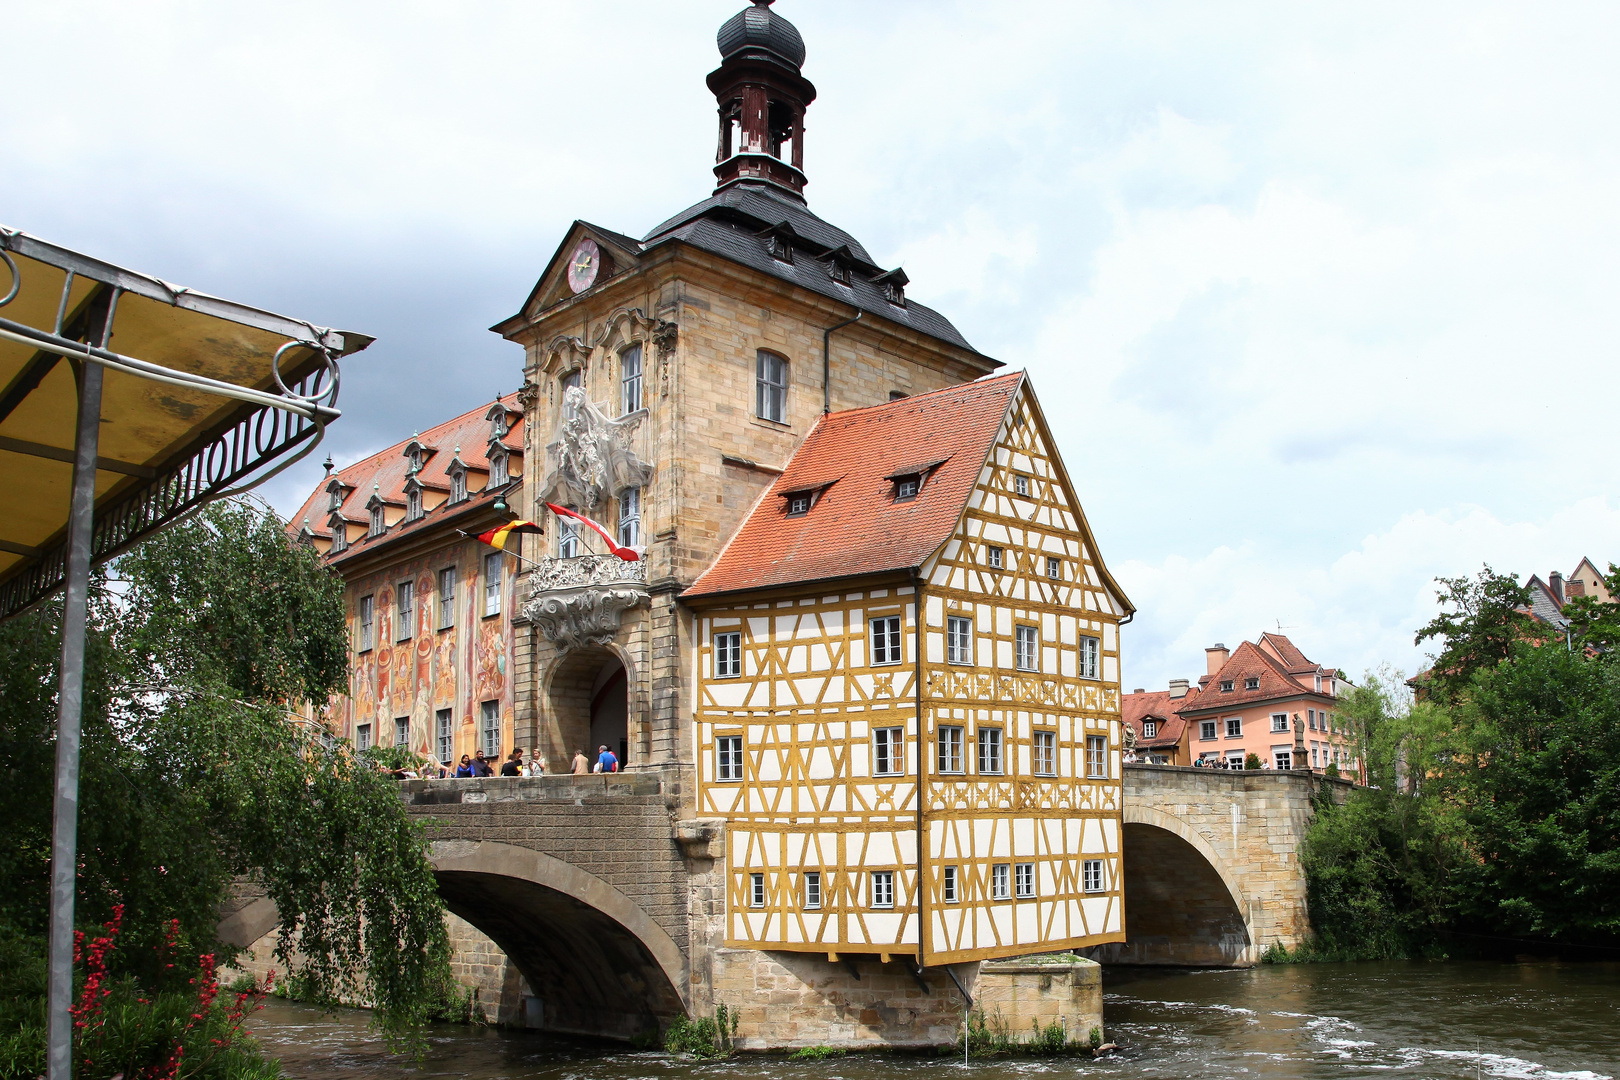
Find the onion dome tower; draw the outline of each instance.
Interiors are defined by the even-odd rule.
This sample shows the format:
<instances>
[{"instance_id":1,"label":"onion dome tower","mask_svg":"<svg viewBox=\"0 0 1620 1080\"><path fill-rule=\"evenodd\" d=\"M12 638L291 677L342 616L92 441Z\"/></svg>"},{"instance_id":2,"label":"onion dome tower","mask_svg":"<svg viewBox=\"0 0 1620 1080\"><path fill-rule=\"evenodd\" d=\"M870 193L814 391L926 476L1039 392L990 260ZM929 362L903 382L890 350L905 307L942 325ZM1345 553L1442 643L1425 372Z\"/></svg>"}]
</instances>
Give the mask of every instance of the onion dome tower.
<instances>
[{"instance_id":1,"label":"onion dome tower","mask_svg":"<svg viewBox=\"0 0 1620 1080\"><path fill-rule=\"evenodd\" d=\"M797 28L770 9L774 0L753 0L752 5L723 24L716 36L722 65L707 77L707 84L718 100L719 142L715 170L718 192L745 181L769 184L801 200L807 179L803 171L803 136L805 108L816 98L816 88L799 73L807 52Z\"/></svg>"}]
</instances>

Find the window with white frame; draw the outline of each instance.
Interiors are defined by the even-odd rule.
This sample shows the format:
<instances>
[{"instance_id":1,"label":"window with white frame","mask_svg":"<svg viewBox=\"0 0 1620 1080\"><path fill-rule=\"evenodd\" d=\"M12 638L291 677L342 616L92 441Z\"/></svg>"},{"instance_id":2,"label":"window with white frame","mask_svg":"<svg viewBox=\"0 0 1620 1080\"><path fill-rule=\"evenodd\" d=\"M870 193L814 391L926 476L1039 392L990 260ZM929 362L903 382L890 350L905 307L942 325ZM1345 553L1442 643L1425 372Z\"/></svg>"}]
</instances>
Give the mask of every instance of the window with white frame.
<instances>
[{"instance_id":1,"label":"window with white frame","mask_svg":"<svg viewBox=\"0 0 1620 1080\"><path fill-rule=\"evenodd\" d=\"M452 761L454 749L453 740L453 715L451 709L441 709L436 712L436 740L438 759L445 764Z\"/></svg>"},{"instance_id":2,"label":"window with white frame","mask_svg":"<svg viewBox=\"0 0 1620 1080\"><path fill-rule=\"evenodd\" d=\"M1036 897L1035 863L1020 863L1014 865L1014 873L1015 893L1017 897L1023 899Z\"/></svg>"},{"instance_id":3,"label":"window with white frame","mask_svg":"<svg viewBox=\"0 0 1620 1080\"><path fill-rule=\"evenodd\" d=\"M991 899L996 900L1010 899L1010 866L1006 864L994 864L992 868L991 881Z\"/></svg>"},{"instance_id":4,"label":"window with white frame","mask_svg":"<svg viewBox=\"0 0 1620 1080\"><path fill-rule=\"evenodd\" d=\"M943 903L957 903L960 899L958 871L958 866L944 866L942 870L941 892Z\"/></svg>"},{"instance_id":5,"label":"window with white frame","mask_svg":"<svg viewBox=\"0 0 1620 1080\"><path fill-rule=\"evenodd\" d=\"M821 875L819 871L811 871L803 873L804 900L803 907L808 910L820 909L822 905L822 888Z\"/></svg>"},{"instance_id":6,"label":"window with white frame","mask_svg":"<svg viewBox=\"0 0 1620 1080\"><path fill-rule=\"evenodd\" d=\"M1242 717L1231 717L1224 720L1226 738L1240 738L1242 735Z\"/></svg>"},{"instance_id":7,"label":"window with white frame","mask_svg":"<svg viewBox=\"0 0 1620 1080\"><path fill-rule=\"evenodd\" d=\"M741 781L744 777L743 740L740 736L718 736L715 742L716 776L717 781Z\"/></svg>"},{"instance_id":8,"label":"window with white frame","mask_svg":"<svg viewBox=\"0 0 1620 1080\"><path fill-rule=\"evenodd\" d=\"M901 775L905 773L904 732L903 726L877 728L873 730L873 775Z\"/></svg>"},{"instance_id":9,"label":"window with white frame","mask_svg":"<svg viewBox=\"0 0 1620 1080\"><path fill-rule=\"evenodd\" d=\"M399 747L406 747L409 742L409 717L401 717L395 719L395 731L394 746Z\"/></svg>"},{"instance_id":10,"label":"window with white frame","mask_svg":"<svg viewBox=\"0 0 1620 1080\"><path fill-rule=\"evenodd\" d=\"M1313 709L1307 709L1308 721L1308 728L1311 730L1317 730L1316 715L1316 711Z\"/></svg>"},{"instance_id":11,"label":"window with white frame","mask_svg":"<svg viewBox=\"0 0 1620 1080\"><path fill-rule=\"evenodd\" d=\"M792 516L801 516L807 513L814 503L813 493L808 491L792 492L787 497L787 515Z\"/></svg>"},{"instance_id":12,"label":"window with white frame","mask_svg":"<svg viewBox=\"0 0 1620 1080\"><path fill-rule=\"evenodd\" d=\"M1249 677L1245 679L1245 691L1253 691L1259 689L1259 677Z\"/></svg>"},{"instance_id":13,"label":"window with white frame","mask_svg":"<svg viewBox=\"0 0 1620 1080\"><path fill-rule=\"evenodd\" d=\"M1004 568L1004 548L997 545L989 545L987 548L987 567L995 569L1000 569Z\"/></svg>"},{"instance_id":14,"label":"window with white frame","mask_svg":"<svg viewBox=\"0 0 1620 1080\"><path fill-rule=\"evenodd\" d=\"M1082 636L1078 638L1078 674L1080 678L1095 680L1098 676L1099 641L1096 637Z\"/></svg>"},{"instance_id":15,"label":"window with white frame","mask_svg":"<svg viewBox=\"0 0 1620 1080\"><path fill-rule=\"evenodd\" d=\"M619 544L623 547L637 547L641 541L641 489L637 487L628 487L621 491L619 497Z\"/></svg>"},{"instance_id":16,"label":"window with white frame","mask_svg":"<svg viewBox=\"0 0 1620 1080\"><path fill-rule=\"evenodd\" d=\"M1157 721L1153 720L1145 720L1143 723L1143 738L1152 739L1157 737Z\"/></svg>"},{"instance_id":17,"label":"window with white frame","mask_svg":"<svg viewBox=\"0 0 1620 1080\"><path fill-rule=\"evenodd\" d=\"M558 540L558 558L577 558L581 553L581 547L577 523L570 519L559 519Z\"/></svg>"},{"instance_id":18,"label":"window with white frame","mask_svg":"<svg viewBox=\"0 0 1620 1080\"><path fill-rule=\"evenodd\" d=\"M1104 881L1103 860L1097 859L1082 860L1082 880L1083 892L1094 893L1104 891Z\"/></svg>"},{"instance_id":19,"label":"window with white frame","mask_svg":"<svg viewBox=\"0 0 1620 1080\"><path fill-rule=\"evenodd\" d=\"M1025 497L1029 496L1030 490L1029 478L1025 475L1019 474L1014 476L1014 491L1017 496Z\"/></svg>"},{"instance_id":20,"label":"window with white frame","mask_svg":"<svg viewBox=\"0 0 1620 1080\"><path fill-rule=\"evenodd\" d=\"M871 665L898 664L902 662L901 620L899 616L891 616L870 619L871 652Z\"/></svg>"},{"instance_id":21,"label":"window with white frame","mask_svg":"<svg viewBox=\"0 0 1620 1080\"><path fill-rule=\"evenodd\" d=\"M1109 776L1108 741L1107 736L1095 735L1087 735L1085 745L1087 776L1093 778L1105 778Z\"/></svg>"},{"instance_id":22,"label":"window with white frame","mask_svg":"<svg viewBox=\"0 0 1620 1080\"><path fill-rule=\"evenodd\" d=\"M501 746L501 730L499 708L499 702L495 700L481 702L481 745L486 757L493 765L500 754Z\"/></svg>"},{"instance_id":23,"label":"window with white frame","mask_svg":"<svg viewBox=\"0 0 1620 1080\"><path fill-rule=\"evenodd\" d=\"M1220 680L1220 691L1224 693L1227 692L1232 692L1234 688L1234 680Z\"/></svg>"},{"instance_id":24,"label":"window with white frame","mask_svg":"<svg viewBox=\"0 0 1620 1080\"><path fill-rule=\"evenodd\" d=\"M502 602L503 568L501 552L486 554L484 558L484 616L488 617L500 614Z\"/></svg>"},{"instance_id":25,"label":"window with white frame","mask_svg":"<svg viewBox=\"0 0 1620 1080\"><path fill-rule=\"evenodd\" d=\"M1060 558L1052 556L1046 556L1046 574L1049 579L1056 580L1062 580L1063 576L1062 569L1062 562Z\"/></svg>"},{"instance_id":26,"label":"window with white frame","mask_svg":"<svg viewBox=\"0 0 1620 1080\"><path fill-rule=\"evenodd\" d=\"M1289 770L1293 767L1292 758L1292 751L1287 749L1273 749L1274 769L1285 771Z\"/></svg>"},{"instance_id":27,"label":"window with white frame","mask_svg":"<svg viewBox=\"0 0 1620 1080\"><path fill-rule=\"evenodd\" d=\"M356 729L355 745L357 750L362 751L370 749L372 745L372 724L359 724Z\"/></svg>"},{"instance_id":28,"label":"window with white frame","mask_svg":"<svg viewBox=\"0 0 1620 1080\"><path fill-rule=\"evenodd\" d=\"M977 743L978 757L978 772L982 775L1000 775L1003 771L1003 731L998 727L980 727L978 731Z\"/></svg>"},{"instance_id":29,"label":"window with white frame","mask_svg":"<svg viewBox=\"0 0 1620 1080\"><path fill-rule=\"evenodd\" d=\"M446 629L455 625L455 587L456 573L453 567L440 569L438 576L439 629Z\"/></svg>"},{"instance_id":30,"label":"window with white frame","mask_svg":"<svg viewBox=\"0 0 1620 1080\"><path fill-rule=\"evenodd\" d=\"M920 476L916 474L911 474L895 479L895 497L898 502L915 498L920 489Z\"/></svg>"},{"instance_id":31,"label":"window with white frame","mask_svg":"<svg viewBox=\"0 0 1620 1080\"><path fill-rule=\"evenodd\" d=\"M742 664L740 645L740 631L714 634L714 678L728 678L740 676Z\"/></svg>"},{"instance_id":32,"label":"window with white frame","mask_svg":"<svg viewBox=\"0 0 1620 1080\"><path fill-rule=\"evenodd\" d=\"M1033 734L1032 749L1032 770L1035 775L1057 776L1056 732L1049 730L1035 730Z\"/></svg>"},{"instance_id":33,"label":"window with white frame","mask_svg":"<svg viewBox=\"0 0 1620 1080\"><path fill-rule=\"evenodd\" d=\"M894 907L894 871L873 871L870 875L870 907L877 909L888 909Z\"/></svg>"},{"instance_id":34,"label":"window with white frame","mask_svg":"<svg viewBox=\"0 0 1620 1080\"><path fill-rule=\"evenodd\" d=\"M756 872L750 874L749 904L750 908L764 908L766 901L765 874Z\"/></svg>"},{"instance_id":35,"label":"window with white frame","mask_svg":"<svg viewBox=\"0 0 1620 1080\"><path fill-rule=\"evenodd\" d=\"M1018 624L1015 628L1015 666L1018 670L1035 671L1039 669L1039 648L1038 627Z\"/></svg>"},{"instance_id":36,"label":"window with white frame","mask_svg":"<svg viewBox=\"0 0 1620 1080\"><path fill-rule=\"evenodd\" d=\"M972 618L956 616L947 616L946 634L947 662L958 664L973 664Z\"/></svg>"},{"instance_id":37,"label":"window with white frame","mask_svg":"<svg viewBox=\"0 0 1620 1080\"><path fill-rule=\"evenodd\" d=\"M374 648L374 596L369 595L360 598L359 605L359 644L358 651L362 653L370 651Z\"/></svg>"},{"instance_id":38,"label":"window with white frame","mask_svg":"<svg viewBox=\"0 0 1620 1080\"><path fill-rule=\"evenodd\" d=\"M960 726L947 725L938 728L937 751L937 771L943 774L959 774L964 771L963 758L963 739L964 729Z\"/></svg>"},{"instance_id":39,"label":"window with white frame","mask_svg":"<svg viewBox=\"0 0 1620 1080\"><path fill-rule=\"evenodd\" d=\"M1275 713L1270 716L1271 722L1271 731L1274 733L1285 733L1289 730L1288 717L1287 713Z\"/></svg>"},{"instance_id":40,"label":"window with white frame","mask_svg":"<svg viewBox=\"0 0 1620 1080\"><path fill-rule=\"evenodd\" d=\"M415 604L414 585L410 580L397 583L396 592L398 617L395 629L396 640L405 640L413 637L415 623Z\"/></svg>"},{"instance_id":41,"label":"window with white frame","mask_svg":"<svg viewBox=\"0 0 1620 1080\"><path fill-rule=\"evenodd\" d=\"M1218 737L1217 728L1217 722L1213 720L1200 721L1200 739L1205 741L1214 740Z\"/></svg>"},{"instance_id":42,"label":"window with white frame","mask_svg":"<svg viewBox=\"0 0 1620 1080\"><path fill-rule=\"evenodd\" d=\"M620 397L621 415L634 412L642 408L643 394L643 359L642 346L638 343L625 350L620 357Z\"/></svg>"},{"instance_id":43,"label":"window with white frame","mask_svg":"<svg viewBox=\"0 0 1620 1080\"><path fill-rule=\"evenodd\" d=\"M757 355L756 390L756 416L772 422L785 423L788 379L788 363L786 358L761 350Z\"/></svg>"}]
</instances>

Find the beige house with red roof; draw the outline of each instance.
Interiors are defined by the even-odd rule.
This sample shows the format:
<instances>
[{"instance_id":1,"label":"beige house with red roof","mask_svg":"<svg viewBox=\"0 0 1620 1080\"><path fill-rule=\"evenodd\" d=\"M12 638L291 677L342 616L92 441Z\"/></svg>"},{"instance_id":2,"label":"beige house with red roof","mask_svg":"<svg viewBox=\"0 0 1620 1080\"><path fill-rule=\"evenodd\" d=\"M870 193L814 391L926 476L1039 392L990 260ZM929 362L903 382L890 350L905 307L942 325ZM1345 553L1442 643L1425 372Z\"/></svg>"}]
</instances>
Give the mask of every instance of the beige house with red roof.
<instances>
[{"instance_id":1,"label":"beige house with red roof","mask_svg":"<svg viewBox=\"0 0 1620 1080\"><path fill-rule=\"evenodd\" d=\"M473 536L509 519L508 506L521 505L525 421L515 393L466 413L328 475L294 516L291 528L343 577L353 656L349 694L335 698L322 711L329 728L360 746L397 745L437 760L456 761L481 749L493 760L513 748L515 687L510 667L517 559L480 544Z\"/></svg>"}]
</instances>

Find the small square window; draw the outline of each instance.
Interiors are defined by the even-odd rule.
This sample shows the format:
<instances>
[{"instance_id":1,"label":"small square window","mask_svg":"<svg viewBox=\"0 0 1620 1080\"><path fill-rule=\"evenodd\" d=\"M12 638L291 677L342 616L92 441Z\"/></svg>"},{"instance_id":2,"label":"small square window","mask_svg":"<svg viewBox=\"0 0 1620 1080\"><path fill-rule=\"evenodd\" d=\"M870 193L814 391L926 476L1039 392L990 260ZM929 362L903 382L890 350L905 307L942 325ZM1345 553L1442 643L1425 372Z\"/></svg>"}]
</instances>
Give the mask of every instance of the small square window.
<instances>
[{"instance_id":1,"label":"small square window","mask_svg":"<svg viewBox=\"0 0 1620 1080\"><path fill-rule=\"evenodd\" d=\"M763 908L766 903L765 875L761 873L750 873L749 907L754 908Z\"/></svg>"},{"instance_id":2,"label":"small square window","mask_svg":"<svg viewBox=\"0 0 1620 1080\"><path fill-rule=\"evenodd\" d=\"M943 726L938 729L937 754L938 771L943 774L959 774L964 771L963 760L963 739L964 729L959 726Z\"/></svg>"},{"instance_id":3,"label":"small square window","mask_svg":"<svg viewBox=\"0 0 1620 1080\"><path fill-rule=\"evenodd\" d=\"M1288 717L1286 713L1277 713L1271 715L1271 731L1274 733L1285 733L1289 731Z\"/></svg>"},{"instance_id":4,"label":"small square window","mask_svg":"<svg viewBox=\"0 0 1620 1080\"><path fill-rule=\"evenodd\" d=\"M1023 497L1027 497L1030 491L1029 478L1024 475L1015 475L1014 480L1014 490L1016 495Z\"/></svg>"},{"instance_id":5,"label":"small square window","mask_svg":"<svg viewBox=\"0 0 1620 1080\"><path fill-rule=\"evenodd\" d=\"M1249 677L1245 679L1245 691L1253 691L1259 689L1259 677Z\"/></svg>"},{"instance_id":6,"label":"small square window","mask_svg":"<svg viewBox=\"0 0 1620 1080\"><path fill-rule=\"evenodd\" d=\"M803 878L804 886L804 908L808 910L819 909L822 905L822 885L820 872L804 872Z\"/></svg>"},{"instance_id":7,"label":"small square window","mask_svg":"<svg viewBox=\"0 0 1620 1080\"><path fill-rule=\"evenodd\" d=\"M992 866L991 885L991 898L995 900L1002 900L1010 898L1010 868L1008 864L996 864Z\"/></svg>"},{"instance_id":8,"label":"small square window","mask_svg":"<svg viewBox=\"0 0 1620 1080\"><path fill-rule=\"evenodd\" d=\"M1046 574L1049 579L1056 580L1062 580L1063 576L1061 559L1049 555L1046 559Z\"/></svg>"},{"instance_id":9,"label":"small square window","mask_svg":"<svg viewBox=\"0 0 1620 1080\"><path fill-rule=\"evenodd\" d=\"M1053 776L1057 775L1056 732L1047 730L1036 730L1033 734L1033 771L1035 775Z\"/></svg>"},{"instance_id":10,"label":"small square window","mask_svg":"<svg viewBox=\"0 0 1620 1080\"><path fill-rule=\"evenodd\" d=\"M987 566L994 569L1000 569L1004 568L1004 550L1002 546L990 545L987 549Z\"/></svg>"},{"instance_id":11,"label":"small square window","mask_svg":"<svg viewBox=\"0 0 1620 1080\"><path fill-rule=\"evenodd\" d=\"M1234 688L1234 684L1233 680L1222 680L1220 683L1220 688L1221 692L1232 692Z\"/></svg>"},{"instance_id":12,"label":"small square window","mask_svg":"<svg viewBox=\"0 0 1620 1080\"><path fill-rule=\"evenodd\" d=\"M1103 860L1088 859L1082 861L1082 876L1083 890L1089 893L1102 892L1104 888Z\"/></svg>"},{"instance_id":13,"label":"small square window","mask_svg":"<svg viewBox=\"0 0 1620 1080\"><path fill-rule=\"evenodd\" d=\"M871 908L889 909L894 907L894 875L892 871L875 871L870 874L871 892Z\"/></svg>"},{"instance_id":14,"label":"small square window","mask_svg":"<svg viewBox=\"0 0 1620 1080\"><path fill-rule=\"evenodd\" d=\"M903 775L905 771L904 728L899 726L878 728L873 731L873 775Z\"/></svg>"},{"instance_id":15,"label":"small square window","mask_svg":"<svg viewBox=\"0 0 1620 1080\"><path fill-rule=\"evenodd\" d=\"M978 772L982 775L1000 775L1003 770L1002 758L1003 734L1001 728L981 727L978 731Z\"/></svg>"},{"instance_id":16,"label":"small square window","mask_svg":"<svg viewBox=\"0 0 1620 1080\"><path fill-rule=\"evenodd\" d=\"M1217 737L1217 722L1213 720L1200 721L1200 736L1201 740L1215 740Z\"/></svg>"},{"instance_id":17,"label":"small square window","mask_svg":"<svg viewBox=\"0 0 1620 1080\"><path fill-rule=\"evenodd\" d=\"M1035 873L1035 863L1019 863L1014 866L1014 874L1016 897L1023 899L1032 898L1036 896Z\"/></svg>"},{"instance_id":18,"label":"small square window","mask_svg":"<svg viewBox=\"0 0 1620 1080\"><path fill-rule=\"evenodd\" d=\"M787 504L787 512L789 516L796 516L808 513L813 501L811 492L799 492L788 495Z\"/></svg>"},{"instance_id":19,"label":"small square window","mask_svg":"<svg viewBox=\"0 0 1620 1080\"><path fill-rule=\"evenodd\" d=\"M740 632L718 633L714 637L714 677L720 678L740 677L741 669Z\"/></svg>"},{"instance_id":20,"label":"small square window","mask_svg":"<svg viewBox=\"0 0 1620 1080\"><path fill-rule=\"evenodd\" d=\"M872 665L898 664L902 662L901 618L897 616L873 618L870 622L871 627Z\"/></svg>"},{"instance_id":21,"label":"small square window","mask_svg":"<svg viewBox=\"0 0 1620 1080\"><path fill-rule=\"evenodd\" d=\"M1017 625L1015 629L1015 668L1024 671L1039 671L1039 644L1037 627L1033 626Z\"/></svg>"},{"instance_id":22,"label":"small square window","mask_svg":"<svg viewBox=\"0 0 1620 1080\"><path fill-rule=\"evenodd\" d=\"M1108 761L1108 740L1106 736L1088 735L1085 744L1087 776L1091 778L1107 778L1109 774Z\"/></svg>"},{"instance_id":23,"label":"small square window","mask_svg":"<svg viewBox=\"0 0 1620 1080\"><path fill-rule=\"evenodd\" d=\"M721 736L715 740L716 770L716 780L721 781L741 781L743 777L743 740L741 736Z\"/></svg>"},{"instance_id":24,"label":"small square window","mask_svg":"<svg viewBox=\"0 0 1620 1080\"><path fill-rule=\"evenodd\" d=\"M1153 720L1147 720L1143 722L1143 738L1152 739L1157 737L1157 722Z\"/></svg>"},{"instance_id":25,"label":"small square window","mask_svg":"<svg viewBox=\"0 0 1620 1080\"><path fill-rule=\"evenodd\" d=\"M958 876L958 868L954 866L944 866L942 870L941 894L944 903L956 903L960 900Z\"/></svg>"},{"instance_id":26,"label":"small square window","mask_svg":"<svg viewBox=\"0 0 1620 1080\"><path fill-rule=\"evenodd\" d=\"M1242 719L1237 717L1225 719L1226 738L1239 738L1242 734Z\"/></svg>"},{"instance_id":27,"label":"small square window","mask_svg":"<svg viewBox=\"0 0 1620 1080\"><path fill-rule=\"evenodd\" d=\"M955 616L947 616L947 662L957 664L973 664L973 646L972 621L969 617Z\"/></svg>"},{"instance_id":28,"label":"small square window","mask_svg":"<svg viewBox=\"0 0 1620 1080\"><path fill-rule=\"evenodd\" d=\"M897 501L909 500L916 497L920 488L920 479L916 474L897 478L895 482L895 497Z\"/></svg>"}]
</instances>

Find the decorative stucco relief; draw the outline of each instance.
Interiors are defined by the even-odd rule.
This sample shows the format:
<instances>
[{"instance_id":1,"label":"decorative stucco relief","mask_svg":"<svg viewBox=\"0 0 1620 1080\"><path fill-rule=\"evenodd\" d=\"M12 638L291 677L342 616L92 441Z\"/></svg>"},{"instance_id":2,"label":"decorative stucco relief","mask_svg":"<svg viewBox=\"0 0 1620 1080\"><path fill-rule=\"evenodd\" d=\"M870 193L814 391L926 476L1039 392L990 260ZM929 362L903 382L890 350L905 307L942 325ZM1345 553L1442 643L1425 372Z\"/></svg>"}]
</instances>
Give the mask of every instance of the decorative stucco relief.
<instances>
[{"instance_id":1,"label":"decorative stucco relief","mask_svg":"<svg viewBox=\"0 0 1620 1080\"><path fill-rule=\"evenodd\" d=\"M549 471L540 494L540 499L577 509L593 517L608 496L626 488L644 486L652 475L652 468L640 459L631 445L631 438L645 413L639 411L617 419L608 417L579 387L570 387L563 396L563 419L557 438L547 447Z\"/></svg>"},{"instance_id":2,"label":"decorative stucco relief","mask_svg":"<svg viewBox=\"0 0 1620 1080\"><path fill-rule=\"evenodd\" d=\"M645 562L626 562L614 556L591 555L565 559L543 559L531 574L532 596L523 608L523 617L538 627L543 635L561 650L609 644L618 632L623 613L643 605L648 599Z\"/></svg>"}]
</instances>

